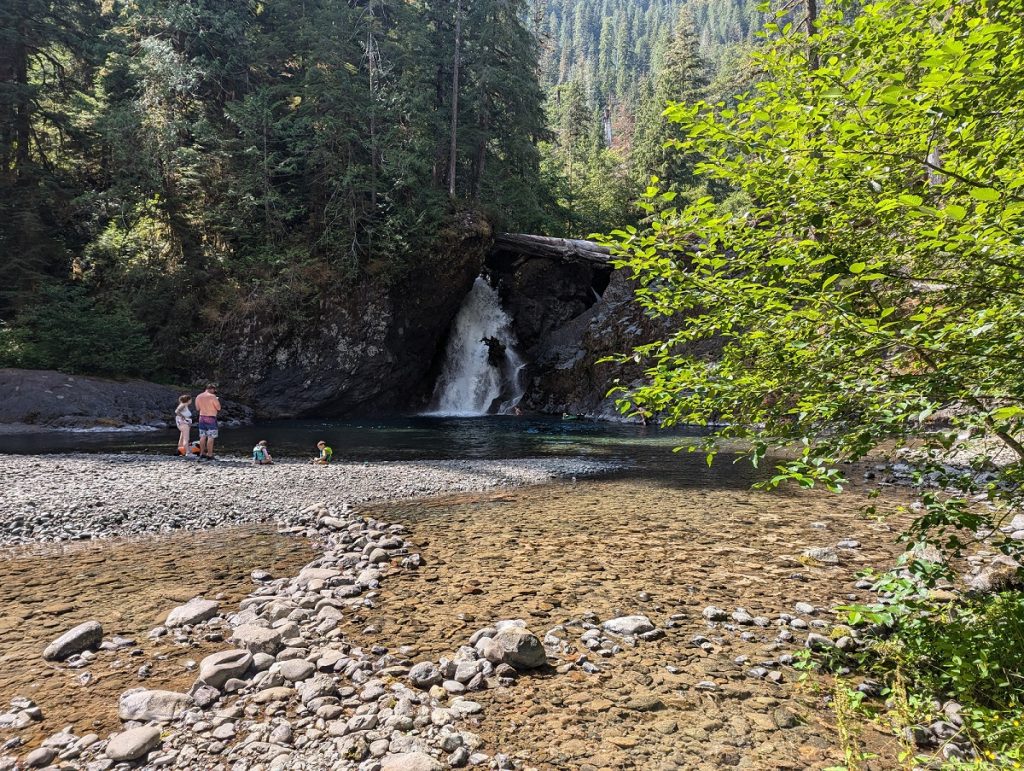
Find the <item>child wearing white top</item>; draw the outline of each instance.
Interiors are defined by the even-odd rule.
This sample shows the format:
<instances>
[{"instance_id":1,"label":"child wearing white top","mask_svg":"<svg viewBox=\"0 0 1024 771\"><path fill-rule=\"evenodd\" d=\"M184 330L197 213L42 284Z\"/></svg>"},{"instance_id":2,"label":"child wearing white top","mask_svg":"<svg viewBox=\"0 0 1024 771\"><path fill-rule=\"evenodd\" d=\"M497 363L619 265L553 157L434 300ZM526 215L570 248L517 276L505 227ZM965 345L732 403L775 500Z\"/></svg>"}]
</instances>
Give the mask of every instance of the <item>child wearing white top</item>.
<instances>
[{"instance_id":1,"label":"child wearing white top","mask_svg":"<svg viewBox=\"0 0 1024 771\"><path fill-rule=\"evenodd\" d=\"M192 414L190 406L192 400L190 395L181 395L177 406L175 410L175 425L179 430L178 455L185 457L190 457L190 433L192 422Z\"/></svg>"}]
</instances>

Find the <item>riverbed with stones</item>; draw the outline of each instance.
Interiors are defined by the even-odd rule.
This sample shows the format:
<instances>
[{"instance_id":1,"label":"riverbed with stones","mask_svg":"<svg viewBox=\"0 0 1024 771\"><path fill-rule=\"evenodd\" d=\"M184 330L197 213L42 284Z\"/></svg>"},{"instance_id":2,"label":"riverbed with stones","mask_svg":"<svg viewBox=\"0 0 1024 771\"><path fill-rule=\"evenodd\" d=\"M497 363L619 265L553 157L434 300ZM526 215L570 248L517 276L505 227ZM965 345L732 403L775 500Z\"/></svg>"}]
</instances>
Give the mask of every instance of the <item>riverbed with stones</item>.
<instances>
[{"instance_id":1,"label":"riverbed with stones","mask_svg":"<svg viewBox=\"0 0 1024 771\"><path fill-rule=\"evenodd\" d=\"M843 762L826 682L793 669L794 657L809 645L841 649L857 645L851 630L836 626L834 606L871 597L857 571L891 564L897 525L863 517L860 487L842 496L812 491L765 493L751 490L750 470L724 462L709 470L700 458L650 452L627 463L554 459L469 466L424 464L336 467L190 467L167 460L98 456L21 458L14 490L0 501L6 543L22 543L3 558L3 695L10 704L0 716L0 767L229 769L238 771L353 768L390 771L459 767L565 769L827 768ZM124 537L191 525L178 485L199 485L207 471L212 530ZM856 738L870 768L893 768L901 747L869 729ZM88 525L90 512L108 507L118 510L101 528ZM75 464L96 464L102 484L74 471ZM898 492L874 502L884 511L902 501ZM35 488L46 506L28 506ZM410 502L357 503L414 496Z\"/></svg>"}]
</instances>

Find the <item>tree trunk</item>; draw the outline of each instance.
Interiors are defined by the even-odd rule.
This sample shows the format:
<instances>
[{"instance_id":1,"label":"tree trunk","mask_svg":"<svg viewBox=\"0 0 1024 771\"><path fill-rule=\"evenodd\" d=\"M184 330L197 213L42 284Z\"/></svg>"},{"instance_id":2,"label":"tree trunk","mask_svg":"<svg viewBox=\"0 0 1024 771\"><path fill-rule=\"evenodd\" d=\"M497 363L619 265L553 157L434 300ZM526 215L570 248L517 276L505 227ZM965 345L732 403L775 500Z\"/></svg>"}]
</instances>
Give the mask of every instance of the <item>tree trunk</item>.
<instances>
[{"instance_id":1,"label":"tree trunk","mask_svg":"<svg viewBox=\"0 0 1024 771\"><path fill-rule=\"evenodd\" d=\"M591 241L548 237L528 234L517 234L503 233L495 236L493 250L497 252L509 252L531 257L555 259L572 262L586 262L601 265L609 265L611 257L609 248Z\"/></svg>"},{"instance_id":2,"label":"tree trunk","mask_svg":"<svg viewBox=\"0 0 1024 771\"><path fill-rule=\"evenodd\" d=\"M448 177L450 198L454 199L456 194L456 161L457 139L460 57L461 39L461 0L457 0L455 16L455 42L452 87L452 106Z\"/></svg>"},{"instance_id":3,"label":"tree trunk","mask_svg":"<svg viewBox=\"0 0 1024 771\"><path fill-rule=\"evenodd\" d=\"M13 48L13 61L16 105L15 122L15 143L16 147L14 165L18 180L27 181L28 167L30 155L31 127L31 98L29 93L28 72L28 51L26 42L28 34L28 19L23 17L19 20L16 37Z\"/></svg>"},{"instance_id":4,"label":"tree trunk","mask_svg":"<svg viewBox=\"0 0 1024 771\"><path fill-rule=\"evenodd\" d=\"M812 36L816 32L817 9L817 4L816 0L806 0L806 27L808 36ZM819 66L819 58L817 50L813 44L809 44L808 51L808 58L811 69L817 69Z\"/></svg>"}]
</instances>

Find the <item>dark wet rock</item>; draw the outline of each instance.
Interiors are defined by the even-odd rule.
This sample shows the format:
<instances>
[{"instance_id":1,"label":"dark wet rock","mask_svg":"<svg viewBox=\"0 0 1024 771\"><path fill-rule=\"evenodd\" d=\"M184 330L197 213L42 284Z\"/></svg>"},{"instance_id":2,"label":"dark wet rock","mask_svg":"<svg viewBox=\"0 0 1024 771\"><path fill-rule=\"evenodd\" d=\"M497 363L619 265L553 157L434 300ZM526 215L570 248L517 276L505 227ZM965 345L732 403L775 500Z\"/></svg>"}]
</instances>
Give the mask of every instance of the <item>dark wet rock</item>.
<instances>
[{"instance_id":1,"label":"dark wet rock","mask_svg":"<svg viewBox=\"0 0 1024 771\"><path fill-rule=\"evenodd\" d=\"M54 371L0 368L0 391L5 397L0 401L0 424L19 424L27 427L76 428L143 426L166 426L182 391L176 388L138 380L118 381L86 376L72 376ZM251 420L252 411L232 401L221 401L225 408L222 415L223 420Z\"/></svg>"},{"instance_id":2,"label":"dark wet rock","mask_svg":"<svg viewBox=\"0 0 1024 771\"><path fill-rule=\"evenodd\" d=\"M600 361L606 357L632 350L638 345L665 338L672 332L672 322L666 317L655 317L645 313L635 300L634 287L626 271L617 270L601 276L601 282L608 282L598 298L592 296L593 304L558 326L550 329L550 314L514 317L520 328L527 323L542 332L535 344L527 346L526 357L528 364L527 388L522 403L523 407L546 412L595 415L613 419L622 419L612 397L607 397L608 385L614 378L626 384L638 380L643 374L642 365L632 361L614 364ZM703 351L713 351L715 343L700 346ZM530 339L529 331L524 329L521 333Z\"/></svg>"},{"instance_id":3,"label":"dark wet rock","mask_svg":"<svg viewBox=\"0 0 1024 771\"><path fill-rule=\"evenodd\" d=\"M306 319L275 312L277 297L253 292L242 309L220 320L221 333L211 349L223 392L238 394L267 417L292 417L310 414L333 416L419 406L432 388L434 361L462 301L479 273L491 238L490 225L481 217L465 212L443 229L434 248L395 285L371 278L342 292L323 290L308 307L315 309Z\"/></svg>"}]
</instances>

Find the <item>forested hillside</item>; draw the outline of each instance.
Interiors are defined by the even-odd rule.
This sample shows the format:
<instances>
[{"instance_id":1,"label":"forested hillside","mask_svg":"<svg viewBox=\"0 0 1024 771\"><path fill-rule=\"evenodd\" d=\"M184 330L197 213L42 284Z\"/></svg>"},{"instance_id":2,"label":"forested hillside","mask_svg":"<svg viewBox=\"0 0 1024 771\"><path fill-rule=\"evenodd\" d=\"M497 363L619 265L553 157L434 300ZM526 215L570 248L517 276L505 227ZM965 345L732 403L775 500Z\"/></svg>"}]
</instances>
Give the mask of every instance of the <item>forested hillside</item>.
<instances>
[{"instance_id":1,"label":"forested hillside","mask_svg":"<svg viewBox=\"0 0 1024 771\"><path fill-rule=\"evenodd\" d=\"M660 114L669 100L693 101L727 88L715 80L716 68L750 41L759 19L751 0L585 0L581 2L509 0L368 0L353 3L222 0L148 0L111 4L90 0L11 0L0 11L0 242L5 277L0 294L0 364L115 375L184 376L209 352L208 332L286 324L302 329L316 324L327 302L397 286L444 255L441 232L457 240L467 211L500 229L577 236L636 221L635 199L654 173L683 189L692 184L692 159L664 153L671 130ZM455 291L459 284L423 288L433 294Z\"/></svg>"},{"instance_id":2,"label":"forested hillside","mask_svg":"<svg viewBox=\"0 0 1024 771\"><path fill-rule=\"evenodd\" d=\"M540 43L542 82L546 88L549 119L553 129L553 142L542 147L558 206L555 211L563 231L576 236L606 229L609 222L634 223L640 211L632 204L654 175L671 183L679 192L693 186L692 157L665 153L664 144L676 136L661 114L669 101L727 100L751 85L755 76L747 61L765 19L754 0L583 0L534 0L533 23Z\"/></svg>"},{"instance_id":3,"label":"forested hillside","mask_svg":"<svg viewBox=\"0 0 1024 771\"><path fill-rule=\"evenodd\" d=\"M643 81L657 71L683 10L691 17L700 52L709 62L715 63L732 47L753 42L764 21L756 0L533 0L534 22L541 38L543 83L548 87L575 81L583 82L588 96L601 102L635 100L640 94Z\"/></svg>"},{"instance_id":4,"label":"forested hillside","mask_svg":"<svg viewBox=\"0 0 1024 771\"><path fill-rule=\"evenodd\" d=\"M180 359L192 334L241 304L292 312L322 296L349 293L362 279L388 286L427 258L439 229L458 208L481 209L497 226L541 230L544 205L536 141L546 132L535 40L525 23L527 9L517 0L433 0L427 3L375 0L360 3L213 0L103 4L94 0L11 0L0 9L0 254L4 256L0 319L15 323L6 336L7 361L35 367L70 361L69 368L122 374L184 371ZM60 347L68 335L80 342L95 337L99 348Z\"/></svg>"}]
</instances>

